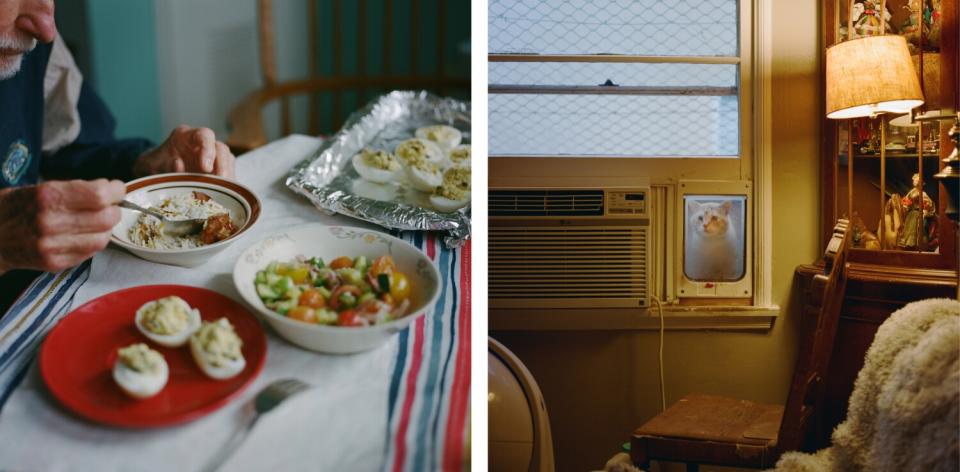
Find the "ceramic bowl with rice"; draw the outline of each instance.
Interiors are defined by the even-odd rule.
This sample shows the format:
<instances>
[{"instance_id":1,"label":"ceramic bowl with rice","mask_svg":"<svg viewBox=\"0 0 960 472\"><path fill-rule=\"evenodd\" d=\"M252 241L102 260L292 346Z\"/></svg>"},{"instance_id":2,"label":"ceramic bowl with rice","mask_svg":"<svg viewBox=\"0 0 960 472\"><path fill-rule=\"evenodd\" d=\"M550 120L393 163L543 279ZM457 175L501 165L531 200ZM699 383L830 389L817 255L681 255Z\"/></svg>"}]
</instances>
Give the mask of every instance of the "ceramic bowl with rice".
<instances>
[{"instance_id":1,"label":"ceramic bowl with rice","mask_svg":"<svg viewBox=\"0 0 960 472\"><path fill-rule=\"evenodd\" d=\"M172 220L201 218L207 220L200 233L176 237L163 233L160 220L152 216L123 208L120 222L115 226L111 235L111 242L146 260L166 264L190 267L202 264L243 235L258 219L261 207L259 200L253 192L241 184L207 174L160 174L128 182L126 199L141 206L155 209Z\"/></svg>"}]
</instances>

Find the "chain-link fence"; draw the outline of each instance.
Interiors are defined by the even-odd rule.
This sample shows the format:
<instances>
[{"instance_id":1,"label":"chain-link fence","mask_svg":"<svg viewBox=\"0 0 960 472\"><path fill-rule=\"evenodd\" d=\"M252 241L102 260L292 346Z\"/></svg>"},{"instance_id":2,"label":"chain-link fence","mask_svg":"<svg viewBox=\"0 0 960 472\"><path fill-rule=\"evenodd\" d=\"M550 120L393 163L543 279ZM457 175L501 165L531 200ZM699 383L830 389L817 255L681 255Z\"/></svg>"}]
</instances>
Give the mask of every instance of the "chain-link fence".
<instances>
[{"instance_id":1,"label":"chain-link fence","mask_svg":"<svg viewBox=\"0 0 960 472\"><path fill-rule=\"evenodd\" d=\"M490 155L735 156L739 155L739 90L737 54L739 44L737 0L673 1L491 0L489 14L490 53L508 55L489 62L489 123ZM603 58L603 62L582 62L582 58L553 58L539 63L531 55L584 55L613 54L639 56L712 56L700 63L665 63L635 62L628 58ZM717 56L726 57L729 63L713 64Z\"/></svg>"}]
</instances>

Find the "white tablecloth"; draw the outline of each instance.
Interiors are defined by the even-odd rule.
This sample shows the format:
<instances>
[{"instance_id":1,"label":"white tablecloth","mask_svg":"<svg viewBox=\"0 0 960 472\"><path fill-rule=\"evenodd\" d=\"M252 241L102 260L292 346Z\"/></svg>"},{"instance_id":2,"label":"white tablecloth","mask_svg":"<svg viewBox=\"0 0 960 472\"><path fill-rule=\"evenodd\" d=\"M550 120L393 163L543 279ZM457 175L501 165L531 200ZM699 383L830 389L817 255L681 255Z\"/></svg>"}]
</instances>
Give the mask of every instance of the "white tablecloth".
<instances>
[{"instance_id":1,"label":"white tablecloth","mask_svg":"<svg viewBox=\"0 0 960 472\"><path fill-rule=\"evenodd\" d=\"M34 471L87 470L95 471L172 470L198 470L252 411L251 400L260 389L273 380L286 377L300 378L316 387L282 404L263 418L246 441L222 470L317 470L358 471L381 469L387 439L387 400L391 372L398 347L396 337L387 344L371 352L347 356L320 355L292 346L271 333L268 337L268 358L262 374L241 396L213 414L181 426L152 430L123 430L87 422L64 410L46 391L35 362L21 385L11 394L0 415L0 469ZM170 283L207 287L243 303L232 283L232 265L244 248L277 229L313 221L371 227L357 220L324 215L302 198L287 189L283 183L287 170L318 148L318 139L293 135L242 156L237 161L237 179L258 194L263 206L262 218L247 235L199 268L185 269L146 262L112 246L94 258L89 278L76 294L74 307L100 295L131 286Z\"/></svg>"}]
</instances>

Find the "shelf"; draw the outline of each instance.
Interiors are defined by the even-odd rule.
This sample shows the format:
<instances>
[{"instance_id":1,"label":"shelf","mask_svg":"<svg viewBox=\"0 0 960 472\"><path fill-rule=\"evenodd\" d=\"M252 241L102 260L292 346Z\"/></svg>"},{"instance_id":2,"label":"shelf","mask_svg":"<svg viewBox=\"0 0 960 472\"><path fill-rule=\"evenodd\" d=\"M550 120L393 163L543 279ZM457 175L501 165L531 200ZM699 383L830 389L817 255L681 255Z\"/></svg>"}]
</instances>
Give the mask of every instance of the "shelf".
<instances>
[{"instance_id":1,"label":"shelf","mask_svg":"<svg viewBox=\"0 0 960 472\"><path fill-rule=\"evenodd\" d=\"M912 153L892 152L888 151L884 157L888 159L917 159L917 153ZM880 153L872 154L861 154L855 154L855 158L873 158L880 159ZM939 158L940 154L925 154L923 158ZM846 154L839 154L838 156L844 159L846 158Z\"/></svg>"}]
</instances>

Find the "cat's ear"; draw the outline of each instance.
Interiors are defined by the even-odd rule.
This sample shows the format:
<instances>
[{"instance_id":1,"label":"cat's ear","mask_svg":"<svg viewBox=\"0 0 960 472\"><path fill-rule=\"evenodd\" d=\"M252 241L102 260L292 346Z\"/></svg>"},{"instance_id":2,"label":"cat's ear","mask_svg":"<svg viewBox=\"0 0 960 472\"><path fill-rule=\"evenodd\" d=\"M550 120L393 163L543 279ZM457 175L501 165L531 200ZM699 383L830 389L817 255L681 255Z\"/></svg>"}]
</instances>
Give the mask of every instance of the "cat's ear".
<instances>
[{"instance_id":1,"label":"cat's ear","mask_svg":"<svg viewBox=\"0 0 960 472\"><path fill-rule=\"evenodd\" d=\"M732 202L728 200L723 202L720 207L724 215L728 215L730 210L732 206Z\"/></svg>"},{"instance_id":2,"label":"cat's ear","mask_svg":"<svg viewBox=\"0 0 960 472\"><path fill-rule=\"evenodd\" d=\"M701 205L698 201L694 200L690 200L687 205L689 213L693 214L700 210Z\"/></svg>"}]
</instances>

